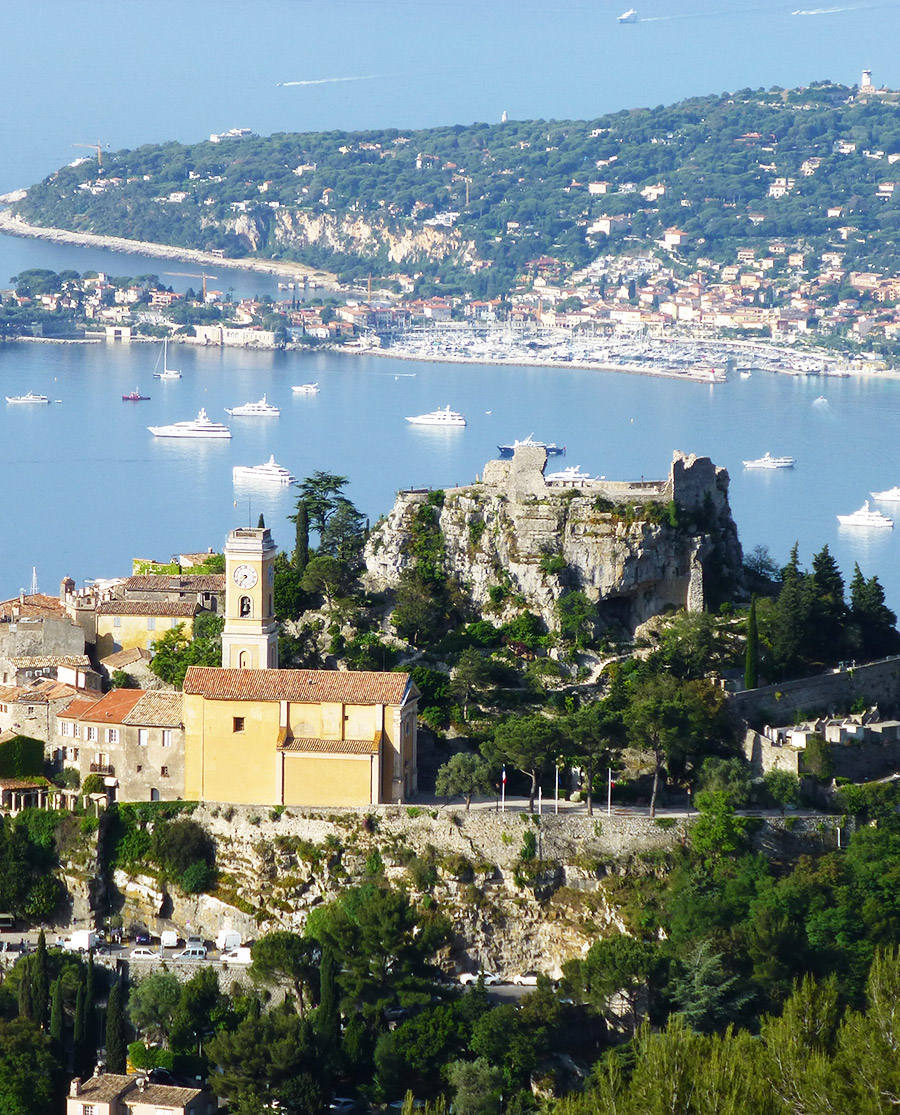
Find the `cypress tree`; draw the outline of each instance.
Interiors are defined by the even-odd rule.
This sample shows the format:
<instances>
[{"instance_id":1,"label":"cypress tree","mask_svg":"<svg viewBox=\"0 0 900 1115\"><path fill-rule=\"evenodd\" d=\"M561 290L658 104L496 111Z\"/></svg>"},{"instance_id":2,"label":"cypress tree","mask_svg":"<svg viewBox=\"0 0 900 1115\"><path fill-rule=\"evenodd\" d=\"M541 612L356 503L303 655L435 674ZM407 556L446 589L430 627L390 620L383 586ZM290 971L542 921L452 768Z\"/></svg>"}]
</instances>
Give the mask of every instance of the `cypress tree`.
<instances>
[{"instance_id":1,"label":"cypress tree","mask_svg":"<svg viewBox=\"0 0 900 1115\"><path fill-rule=\"evenodd\" d=\"M96 995L95 973L93 951L89 953L85 983L84 1014L84 1037L83 1056L89 1069L95 1060L97 1043Z\"/></svg>"},{"instance_id":2,"label":"cypress tree","mask_svg":"<svg viewBox=\"0 0 900 1115\"><path fill-rule=\"evenodd\" d=\"M31 971L32 963L31 958L26 958L21 962L22 972L18 990L18 1009L20 1018L33 1019L34 1013L31 980Z\"/></svg>"},{"instance_id":3,"label":"cypress tree","mask_svg":"<svg viewBox=\"0 0 900 1115\"><path fill-rule=\"evenodd\" d=\"M301 499L298 503L296 514L290 517L295 523L295 545L293 555L293 564L298 577L302 576L309 559L309 535L308 510L305 502Z\"/></svg>"},{"instance_id":4,"label":"cypress tree","mask_svg":"<svg viewBox=\"0 0 900 1115\"><path fill-rule=\"evenodd\" d=\"M258 529L265 529L264 513L260 513L258 520Z\"/></svg>"},{"instance_id":5,"label":"cypress tree","mask_svg":"<svg viewBox=\"0 0 900 1115\"><path fill-rule=\"evenodd\" d=\"M747 690L758 688L759 678L759 663L758 632L756 610L756 599L754 595L751 602L747 624L744 685Z\"/></svg>"},{"instance_id":6,"label":"cypress tree","mask_svg":"<svg viewBox=\"0 0 900 1115\"><path fill-rule=\"evenodd\" d=\"M127 1052L122 980L117 979L111 988L108 1000L106 1024L106 1059L107 1071L114 1074L124 1074L126 1070L126 1056Z\"/></svg>"},{"instance_id":7,"label":"cypress tree","mask_svg":"<svg viewBox=\"0 0 900 1115\"><path fill-rule=\"evenodd\" d=\"M86 1044L86 995L84 979L80 979L77 989L73 1025L73 1054L75 1071L80 1074L86 1070L85 1060Z\"/></svg>"},{"instance_id":8,"label":"cypress tree","mask_svg":"<svg viewBox=\"0 0 900 1115\"><path fill-rule=\"evenodd\" d=\"M335 1071L339 1059L341 1030L338 988L336 982L336 966L332 949L323 945L320 969L320 991L319 1004L314 1016L316 1032L319 1038L325 1064L329 1070Z\"/></svg>"},{"instance_id":9,"label":"cypress tree","mask_svg":"<svg viewBox=\"0 0 900 1115\"><path fill-rule=\"evenodd\" d=\"M64 1011L62 989L62 977L61 975L52 983L50 1018L50 1037L59 1047L63 1044Z\"/></svg>"},{"instance_id":10,"label":"cypress tree","mask_svg":"<svg viewBox=\"0 0 900 1115\"><path fill-rule=\"evenodd\" d=\"M48 1015L50 986L45 934L41 929L36 953L33 960L33 968L31 984L33 1007L33 1018L42 1027L46 1025Z\"/></svg>"}]
</instances>

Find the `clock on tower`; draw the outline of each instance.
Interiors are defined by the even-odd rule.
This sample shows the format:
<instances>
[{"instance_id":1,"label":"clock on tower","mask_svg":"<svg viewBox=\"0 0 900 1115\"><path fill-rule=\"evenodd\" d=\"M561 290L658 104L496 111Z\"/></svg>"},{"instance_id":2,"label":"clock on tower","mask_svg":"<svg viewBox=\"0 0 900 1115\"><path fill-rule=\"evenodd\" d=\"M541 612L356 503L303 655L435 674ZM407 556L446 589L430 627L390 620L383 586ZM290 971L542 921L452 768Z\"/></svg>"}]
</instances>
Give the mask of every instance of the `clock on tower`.
<instances>
[{"instance_id":1,"label":"clock on tower","mask_svg":"<svg viewBox=\"0 0 900 1115\"><path fill-rule=\"evenodd\" d=\"M225 624L222 636L222 667L256 669L277 668L277 636L274 609L274 560L277 548L268 528L239 528L230 532L225 549L226 571L226 589Z\"/></svg>"}]
</instances>

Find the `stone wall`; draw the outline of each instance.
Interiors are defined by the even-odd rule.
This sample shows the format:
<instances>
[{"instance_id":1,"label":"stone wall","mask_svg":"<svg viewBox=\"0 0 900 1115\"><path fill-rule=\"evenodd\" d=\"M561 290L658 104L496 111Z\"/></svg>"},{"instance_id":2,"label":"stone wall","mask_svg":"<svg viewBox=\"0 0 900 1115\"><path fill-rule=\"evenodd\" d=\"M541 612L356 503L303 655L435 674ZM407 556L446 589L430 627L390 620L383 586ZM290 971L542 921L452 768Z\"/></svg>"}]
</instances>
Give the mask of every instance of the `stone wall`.
<instances>
[{"instance_id":1,"label":"stone wall","mask_svg":"<svg viewBox=\"0 0 900 1115\"><path fill-rule=\"evenodd\" d=\"M807 678L739 692L731 696L731 705L737 715L755 724L766 722L779 725L790 724L817 714L829 714L838 710L847 710L860 697L868 704L878 704L885 712L900 705L900 656L893 656L870 664L826 673Z\"/></svg>"}]
</instances>

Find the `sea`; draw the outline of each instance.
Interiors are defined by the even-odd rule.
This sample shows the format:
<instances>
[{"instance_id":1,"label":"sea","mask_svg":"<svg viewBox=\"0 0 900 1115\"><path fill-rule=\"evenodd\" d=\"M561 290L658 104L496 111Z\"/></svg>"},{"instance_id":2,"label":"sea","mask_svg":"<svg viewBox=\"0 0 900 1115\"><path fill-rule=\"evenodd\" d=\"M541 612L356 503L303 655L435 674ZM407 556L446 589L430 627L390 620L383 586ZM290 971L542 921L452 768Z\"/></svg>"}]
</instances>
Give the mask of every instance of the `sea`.
<instances>
[{"instance_id":1,"label":"sea","mask_svg":"<svg viewBox=\"0 0 900 1115\"><path fill-rule=\"evenodd\" d=\"M840 529L835 515L857 509L872 491L900 484L900 380L802 378L762 372L713 386L575 369L417 363L367 355L219 350L170 345L169 362L183 370L181 381L153 380L159 345L14 343L0 346L0 397L35 391L55 400L48 406L0 406L0 463L7 502L7 528L0 533L0 597L37 585L53 594L64 575L78 582L129 574L133 557L167 560L175 553L222 547L229 530L264 518L281 544L291 546L294 493L234 487L231 467L274 459L302 478L319 469L347 477L347 494L373 522L390 509L398 488L465 484L475 479L501 443L531 435L567 446L566 463L609 478L664 477L675 450L707 455L729 471L732 508L745 550L765 544L780 564L796 540L804 564L827 542L849 581L855 564L884 583L889 604L900 612L900 532ZM10 5L4 10L4 85L10 109L0 117L0 192L26 186L98 144L115 150L174 139L190 143L236 126L267 134L280 131L417 127L509 118L582 118L726 90L799 85L822 77L854 84L865 67L877 84L900 85L900 2L811 5L654 0L638 5L639 23L620 26L621 2L459 1L451 6L392 0L374 6L354 0L260 0L249 9L230 0L161 0L152 6L119 0L48 0L42 5ZM103 271L115 275L157 274L177 290L199 285L194 266L166 260L0 236L0 286L26 267ZM233 428L231 442L155 440L146 426L195 417L201 407ZM279 293L276 277L217 266L215 286L237 297ZM448 404L467 415L467 428L446 432L413 427L404 418ZM283 409L279 419L228 418L225 409L263 396ZM794 470L750 472L741 463L769 451L796 457ZM297 395L291 386L317 380L318 395ZM121 401L135 386L152 397L145 403Z\"/></svg>"}]
</instances>

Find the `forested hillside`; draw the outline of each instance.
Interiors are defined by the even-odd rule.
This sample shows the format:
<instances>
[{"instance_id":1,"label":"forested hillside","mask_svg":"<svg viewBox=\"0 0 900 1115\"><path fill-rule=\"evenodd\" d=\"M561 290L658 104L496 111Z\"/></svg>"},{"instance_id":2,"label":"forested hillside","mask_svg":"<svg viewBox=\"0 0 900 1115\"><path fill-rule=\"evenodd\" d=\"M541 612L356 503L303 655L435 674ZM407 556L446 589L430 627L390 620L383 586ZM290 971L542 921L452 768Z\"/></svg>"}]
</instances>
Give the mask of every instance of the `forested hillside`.
<instances>
[{"instance_id":1,"label":"forested hillside","mask_svg":"<svg viewBox=\"0 0 900 1115\"><path fill-rule=\"evenodd\" d=\"M678 256L689 267L702 258L731 262L739 246L783 241L817 252L839 244L847 270L893 270L900 225L900 162L900 112L895 93L865 94L823 81L803 90L761 90L687 100L673 106L616 113L591 121L525 121L451 126L407 133L389 130L247 136L214 143L149 145L109 154L62 168L29 190L17 211L36 224L214 250L236 257L255 254L335 268L346 276L419 271L441 278L448 289L484 294L505 292L543 256L551 256L567 269L582 267L615 244L616 250L652 247L670 227L688 234ZM612 238L594 226L603 217L623 217Z\"/></svg>"}]
</instances>

